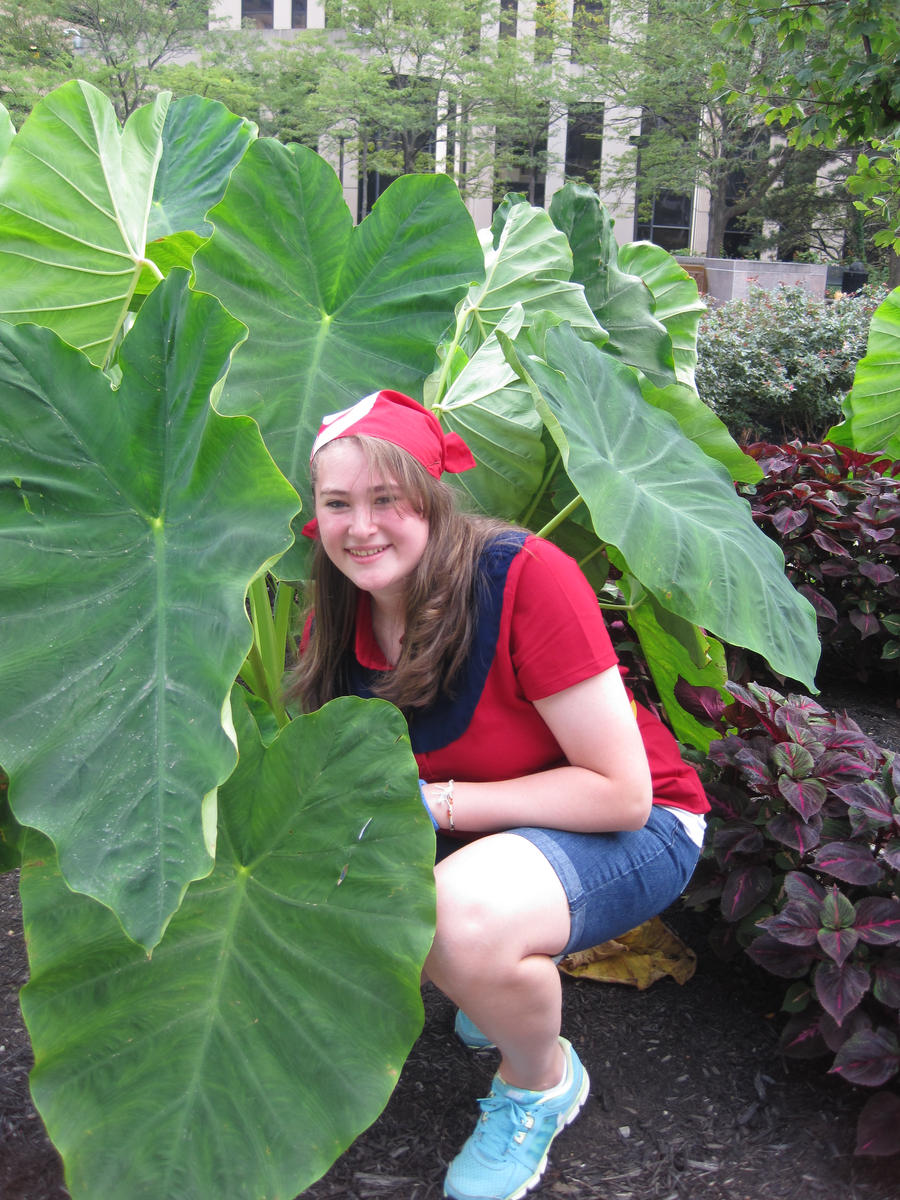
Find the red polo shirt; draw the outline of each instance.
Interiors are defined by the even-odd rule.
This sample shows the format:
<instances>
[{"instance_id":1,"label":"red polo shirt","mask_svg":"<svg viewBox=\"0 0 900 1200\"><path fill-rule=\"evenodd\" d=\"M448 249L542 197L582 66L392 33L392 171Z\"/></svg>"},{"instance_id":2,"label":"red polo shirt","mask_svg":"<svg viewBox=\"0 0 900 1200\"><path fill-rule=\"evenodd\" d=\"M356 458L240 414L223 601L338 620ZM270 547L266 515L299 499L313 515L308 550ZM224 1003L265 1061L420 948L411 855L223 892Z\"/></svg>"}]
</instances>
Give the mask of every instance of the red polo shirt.
<instances>
[{"instance_id":1,"label":"red polo shirt","mask_svg":"<svg viewBox=\"0 0 900 1200\"><path fill-rule=\"evenodd\" d=\"M463 734L438 748L416 753L420 774L425 781L487 781L521 777L564 763L563 752L531 702L557 693L618 663L597 599L576 562L549 541L529 535L509 565L503 589L498 633L485 683ZM651 711L635 704L637 718L650 765L655 802L701 814L710 808L696 771L682 760L676 739ZM360 592L357 611L355 653L360 667L379 672L391 669L373 635L369 593Z\"/></svg>"}]
</instances>

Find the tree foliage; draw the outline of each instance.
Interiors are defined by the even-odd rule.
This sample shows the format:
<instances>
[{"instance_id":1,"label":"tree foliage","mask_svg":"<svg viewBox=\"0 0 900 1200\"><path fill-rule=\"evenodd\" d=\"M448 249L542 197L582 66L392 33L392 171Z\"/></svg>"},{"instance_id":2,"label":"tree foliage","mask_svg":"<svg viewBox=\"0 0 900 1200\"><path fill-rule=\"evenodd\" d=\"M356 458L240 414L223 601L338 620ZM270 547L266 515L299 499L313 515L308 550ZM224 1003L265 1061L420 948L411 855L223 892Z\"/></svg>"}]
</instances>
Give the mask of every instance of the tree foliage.
<instances>
[{"instance_id":1,"label":"tree foliage","mask_svg":"<svg viewBox=\"0 0 900 1200\"><path fill-rule=\"evenodd\" d=\"M833 147L841 142L867 145L870 151L858 159L856 172L847 183L851 193L857 196L856 207L865 214L879 216L885 224L876 243L900 252L900 218L895 200L900 188L900 12L893 0L809 0L803 4L784 0L733 0L716 28L727 37L747 43L764 27L774 35L778 52L762 64L750 92L760 100L768 122L785 125L789 142L796 147L811 144ZM720 63L718 79L725 80L728 68ZM899 269L895 260L892 273Z\"/></svg>"}]
</instances>

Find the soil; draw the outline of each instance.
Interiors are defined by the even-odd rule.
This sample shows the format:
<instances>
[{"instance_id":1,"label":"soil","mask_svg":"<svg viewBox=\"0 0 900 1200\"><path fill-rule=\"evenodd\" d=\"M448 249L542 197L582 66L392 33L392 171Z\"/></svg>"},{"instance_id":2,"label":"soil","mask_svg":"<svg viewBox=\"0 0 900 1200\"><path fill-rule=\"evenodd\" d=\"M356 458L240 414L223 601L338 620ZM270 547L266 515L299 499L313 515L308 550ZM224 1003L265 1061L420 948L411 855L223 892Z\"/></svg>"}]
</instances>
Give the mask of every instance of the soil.
<instances>
[{"instance_id":1,"label":"soil","mask_svg":"<svg viewBox=\"0 0 900 1200\"><path fill-rule=\"evenodd\" d=\"M784 1060L777 1047L783 982L765 975L744 958L723 964L708 947L709 917L676 905L663 918L698 953L697 973L683 986L666 977L645 990L564 977L563 1033L574 1043L592 1079L592 1093L579 1119L557 1138L541 1186L528 1195L540 1200L900 1200L900 1156L876 1159L853 1156L856 1117L868 1093L827 1075L821 1061ZM424 992L426 1024L386 1110L322 1178L302 1194L310 1200L438 1200L446 1166L474 1125L477 1098L487 1092L495 1061L491 1054L472 1055L452 1037L452 1006L430 986ZM0 1197L4 1200L66 1200L60 1161L31 1103L27 1081L32 1055L15 996L28 975L15 875L0 876ZM849 686L819 698L831 710L845 710L881 745L900 752L900 716L894 696L878 695ZM105 1195L91 1200L129 1200Z\"/></svg>"}]
</instances>

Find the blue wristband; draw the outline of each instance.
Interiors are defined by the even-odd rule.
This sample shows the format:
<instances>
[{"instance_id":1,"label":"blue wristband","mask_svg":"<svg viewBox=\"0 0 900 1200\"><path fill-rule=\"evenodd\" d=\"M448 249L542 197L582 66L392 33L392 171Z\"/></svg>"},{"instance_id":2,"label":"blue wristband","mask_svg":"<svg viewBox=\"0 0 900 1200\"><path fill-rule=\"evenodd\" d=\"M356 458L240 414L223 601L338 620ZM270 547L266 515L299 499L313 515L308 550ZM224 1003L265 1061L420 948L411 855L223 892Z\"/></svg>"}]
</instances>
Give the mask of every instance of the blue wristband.
<instances>
[{"instance_id":1,"label":"blue wristband","mask_svg":"<svg viewBox=\"0 0 900 1200\"><path fill-rule=\"evenodd\" d=\"M429 816L435 831L438 831L440 827L429 806L425 797L424 788L427 782L421 779L419 781L420 794L422 801L424 807Z\"/></svg>"}]
</instances>

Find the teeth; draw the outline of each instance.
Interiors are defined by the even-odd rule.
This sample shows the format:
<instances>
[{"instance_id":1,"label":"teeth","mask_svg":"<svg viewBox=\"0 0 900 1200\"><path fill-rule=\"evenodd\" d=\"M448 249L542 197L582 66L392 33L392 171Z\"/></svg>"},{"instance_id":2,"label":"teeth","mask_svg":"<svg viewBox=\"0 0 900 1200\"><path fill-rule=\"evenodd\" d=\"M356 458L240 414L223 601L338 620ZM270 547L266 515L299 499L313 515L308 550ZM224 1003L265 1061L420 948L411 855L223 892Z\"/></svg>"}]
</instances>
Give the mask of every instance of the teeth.
<instances>
[{"instance_id":1,"label":"teeth","mask_svg":"<svg viewBox=\"0 0 900 1200\"><path fill-rule=\"evenodd\" d=\"M383 547L366 550L358 549L349 549L348 553L355 557L368 557L373 556L382 552Z\"/></svg>"}]
</instances>

